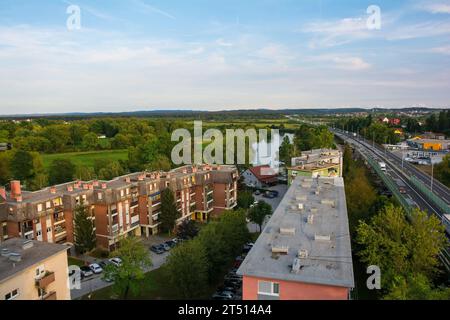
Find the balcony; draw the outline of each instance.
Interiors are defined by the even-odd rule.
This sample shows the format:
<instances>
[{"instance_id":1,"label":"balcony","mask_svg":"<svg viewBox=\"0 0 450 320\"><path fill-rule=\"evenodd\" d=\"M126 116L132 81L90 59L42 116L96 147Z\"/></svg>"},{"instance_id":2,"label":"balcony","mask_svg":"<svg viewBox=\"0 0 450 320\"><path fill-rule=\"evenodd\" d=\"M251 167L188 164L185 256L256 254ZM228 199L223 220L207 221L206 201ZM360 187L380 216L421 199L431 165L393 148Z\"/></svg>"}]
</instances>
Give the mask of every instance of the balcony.
<instances>
[{"instance_id":1,"label":"balcony","mask_svg":"<svg viewBox=\"0 0 450 320\"><path fill-rule=\"evenodd\" d=\"M138 200L136 200L132 202L131 201L130 208L137 207L138 205Z\"/></svg>"},{"instance_id":2,"label":"balcony","mask_svg":"<svg viewBox=\"0 0 450 320\"><path fill-rule=\"evenodd\" d=\"M37 287L42 289L46 288L49 284L55 281L55 273L53 272L46 272L44 276L42 278L38 279L36 279L36 285Z\"/></svg>"},{"instance_id":3,"label":"balcony","mask_svg":"<svg viewBox=\"0 0 450 320\"><path fill-rule=\"evenodd\" d=\"M47 293L40 298L43 300L57 300L56 292L54 291L50 291L52 292Z\"/></svg>"}]
</instances>

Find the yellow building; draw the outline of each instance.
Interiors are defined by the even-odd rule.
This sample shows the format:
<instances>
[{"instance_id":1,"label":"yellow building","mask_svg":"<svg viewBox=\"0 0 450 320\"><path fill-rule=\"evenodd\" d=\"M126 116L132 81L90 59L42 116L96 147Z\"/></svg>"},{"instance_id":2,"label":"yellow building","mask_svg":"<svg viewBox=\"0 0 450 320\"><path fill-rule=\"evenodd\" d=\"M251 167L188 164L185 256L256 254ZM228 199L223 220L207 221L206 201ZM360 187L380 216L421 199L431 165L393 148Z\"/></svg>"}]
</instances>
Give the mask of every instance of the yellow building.
<instances>
[{"instance_id":1,"label":"yellow building","mask_svg":"<svg viewBox=\"0 0 450 320\"><path fill-rule=\"evenodd\" d=\"M18 238L12 238L0 244L0 300L70 300L70 290L68 286L68 272L67 247L62 245L30 240L26 240Z\"/></svg>"}]
</instances>

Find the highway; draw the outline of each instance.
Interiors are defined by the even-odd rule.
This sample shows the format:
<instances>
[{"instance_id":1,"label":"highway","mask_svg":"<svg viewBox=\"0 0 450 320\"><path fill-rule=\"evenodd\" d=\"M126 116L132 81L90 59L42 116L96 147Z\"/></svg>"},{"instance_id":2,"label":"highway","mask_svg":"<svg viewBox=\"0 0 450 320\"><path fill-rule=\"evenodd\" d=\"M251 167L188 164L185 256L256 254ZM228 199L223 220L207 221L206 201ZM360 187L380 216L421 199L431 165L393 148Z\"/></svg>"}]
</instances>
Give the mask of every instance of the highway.
<instances>
[{"instance_id":1,"label":"highway","mask_svg":"<svg viewBox=\"0 0 450 320\"><path fill-rule=\"evenodd\" d=\"M402 166L402 159L388 151L385 150L380 147L369 142L362 137L351 134L335 129L330 129L334 134L355 147L365 158L369 157L377 162L382 162L386 163L386 175L399 187L404 186L406 193L402 195L411 207L417 207L429 213L437 216L441 221L442 215L450 212L445 212L412 184L408 177L415 176L430 188L431 178L427 174L423 173L412 165L404 161ZM433 192L448 204L450 203L450 189L435 180L433 182ZM450 269L450 251L447 247L440 256L441 260L448 269Z\"/></svg>"}]
</instances>

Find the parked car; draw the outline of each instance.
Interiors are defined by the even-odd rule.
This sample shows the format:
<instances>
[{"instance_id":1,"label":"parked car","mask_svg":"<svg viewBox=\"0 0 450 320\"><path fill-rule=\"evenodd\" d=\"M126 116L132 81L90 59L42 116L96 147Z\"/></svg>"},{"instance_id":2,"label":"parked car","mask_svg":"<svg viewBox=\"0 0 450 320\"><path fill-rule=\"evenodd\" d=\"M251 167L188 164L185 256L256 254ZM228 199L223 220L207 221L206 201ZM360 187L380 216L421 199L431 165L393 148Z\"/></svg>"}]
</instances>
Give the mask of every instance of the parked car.
<instances>
[{"instance_id":1,"label":"parked car","mask_svg":"<svg viewBox=\"0 0 450 320\"><path fill-rule=\"evenodd\" d=\"M246 253L248 253L253 247L253 243L252 245L248 244L245 244L243 248L243 252Z\"/></svg>"},{"instance_id":2,"label":"parked car","mask_svg":"<svg viewBox=\"0 0 450 320\"><path fill-rule=\"evenodd\" d=\"M92 271L95 274L99 274L103 272L103 271L102 267L98 264L97 263L93 263L89 265L89 267Z\"/></svg>"},{"instance_id":3,"label":"parked car","mask_svg":"<svg viewBox=\"0 0 450 320\"><path fill-rule=\"evenodd\" d=\"M108 265L113 264L108 260L104 260L100 262L99 263L100 267L103 269L105 269Z\"/></svg>"},{"instance_id":4,"label":"parked car","mask_svg":"<svg viewBox=\"0 0 450 320\"><path fill-rule=\"evenodd\" d=\"M80 269L81 273L81 277L84 278L92 276L93 274L92 269L91 271L90 267L86 266L81 266Z\"/></svg>"},{"instance_id":5,"label":"parked car","mask_svg":"<svg viewBox=\"0 0 450 320\"><path fill-rule=\"evenodd\" d=\"M165 251L162 247L161 245L152 245L150 249L153 252L157 254L161 254L165 252Z\"/></svg>"},{"instance_id":6,"label":"parked car","mask_svg":"<svg viewBox=\"0 0 450 320\"><path fill-rule=\"evenodd\" d=\"M261 191L259 190L257 190L253 193L256 195L260 195L261 193Z\"/></svg>"},{"instance_id":7,"label":"parked car","mask_svg":"<svg viewBox=\"0 0 450 320\"><path fill-rule=\"evenodd\" d=\"M174 248L175 247L177 243L172 240L168 240L170 241L166 241L165 244L167 244L170 248Z\"/></svg>"},{"instance_id":8,"label":"parked car","mask_svg":"<svg viewBox=\"0 0 450 320\"><path fill-rule=\"evenodd\" d=\"M407 192L406 193L406 188L402 186L399 187L399 192L402 194L406 194Z\"/></svg>"},{"instance_id":9,"label":"parked car","mask_svg":"<svg viewBox=\"0 0 450 320\"><path fill-rule=\"evenodd\" d=\"M237 288L236 288L233 286L224 286L219 288L218 292L232 292L230 293L236 294Z\"/></svg>"},{"instance_id":10,"label":"parked car","mask_svg":"<svg viewBox=\"0 0 450 320\"><path fill-rule=\"evenodd\" d=\"M168 251L172 250L171 249L171 248L167 243L163 243L162 245L161 243L161 248L163 248L163 250Z\"/></svg>"},{"instance_id":11,"label":"parked car","mask_svg":"<svg viewBox=\"0 0 450 320\"><path fill-rule=\"evenodd\" d=\"M225 280L224 282L224 286L227 287L231 287L236 289L237 290L241 287L242 283L240 280L234 279L236 280Z\"/></svg>"},{"instance_id":12,"label":"parked car","mask_svg":"<svg viewBox=\"0 0 450 320\"><path fill-rule=\"evenodd\" d=\"M116 257L109 259L109 263L110 262L117 267L120 267L122 264L122 260L120 258Z\"/></svg>"},{"instance_id":13,"label":"parked car","mask_svg":"<svg viewBox=\"0 0 450 320\"><path fill-rule=\"evenodd\" d=\"M265 192L263 195L264 198L272 199L276 197L275 196L273 193L269 192Z\"/></svg>"}]
</instances>

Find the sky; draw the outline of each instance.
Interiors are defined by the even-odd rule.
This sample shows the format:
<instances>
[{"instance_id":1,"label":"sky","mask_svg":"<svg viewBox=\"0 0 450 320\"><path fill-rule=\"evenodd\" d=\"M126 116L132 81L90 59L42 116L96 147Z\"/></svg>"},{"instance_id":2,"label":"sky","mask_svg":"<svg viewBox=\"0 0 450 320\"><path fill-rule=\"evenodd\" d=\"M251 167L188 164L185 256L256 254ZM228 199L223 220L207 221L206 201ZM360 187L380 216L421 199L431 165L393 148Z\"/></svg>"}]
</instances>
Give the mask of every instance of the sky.
<instances>
[{"instance_id":1,"label":"sky","mask_svg":"<svg viewBox=\"0 0 450 320\"><path fill-rule=\"evenodd\" d=\"M0 0L0 114L87 112L117 112L143 110L221 110L267 108L272 109L296 108L383 107L395 108L417 106L448 108L450 104L450 0L351 0L345 1L325 0L99 0ZM75 5L80 9L80 29L68 28L67 22L76 21L68 8ZM379 19L368 9L372 4L380 9Z\"/></svg>"}]
</instances>

